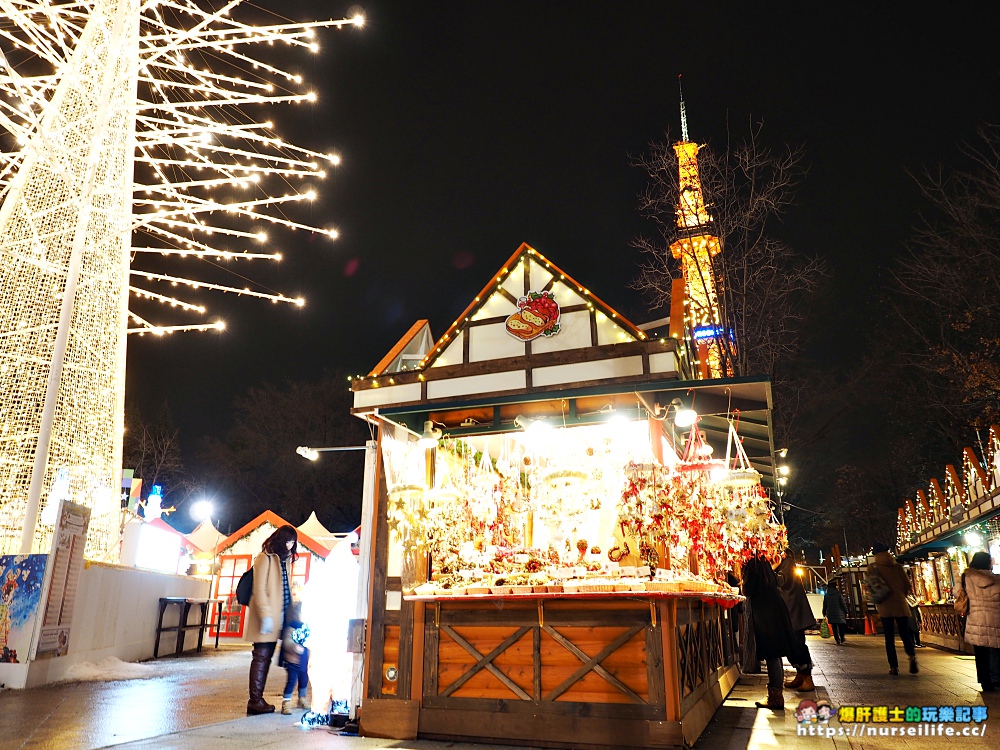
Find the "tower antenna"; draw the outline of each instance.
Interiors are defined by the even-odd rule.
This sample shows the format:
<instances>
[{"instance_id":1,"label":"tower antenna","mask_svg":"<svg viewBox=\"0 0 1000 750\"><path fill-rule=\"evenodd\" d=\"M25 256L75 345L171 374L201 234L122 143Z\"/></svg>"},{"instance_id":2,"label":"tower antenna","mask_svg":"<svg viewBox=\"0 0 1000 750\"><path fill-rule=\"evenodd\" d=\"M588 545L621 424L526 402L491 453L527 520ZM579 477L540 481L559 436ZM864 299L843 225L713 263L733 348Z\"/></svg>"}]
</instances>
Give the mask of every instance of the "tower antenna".
<instances>
[{"instance_id":1,"label":"tower antenna","mask_svg":"<svg viewBox=\"0 0 1000 750\"><path fill-rule=\"evenodd\" d=\"M678 85L680 97L680 114L681 118L682 140L684 142L688 141L688 133L686 111L683 95L682 84L681 79L682 77L680 73L678 76Z\"/></svg>"}]
</instances>

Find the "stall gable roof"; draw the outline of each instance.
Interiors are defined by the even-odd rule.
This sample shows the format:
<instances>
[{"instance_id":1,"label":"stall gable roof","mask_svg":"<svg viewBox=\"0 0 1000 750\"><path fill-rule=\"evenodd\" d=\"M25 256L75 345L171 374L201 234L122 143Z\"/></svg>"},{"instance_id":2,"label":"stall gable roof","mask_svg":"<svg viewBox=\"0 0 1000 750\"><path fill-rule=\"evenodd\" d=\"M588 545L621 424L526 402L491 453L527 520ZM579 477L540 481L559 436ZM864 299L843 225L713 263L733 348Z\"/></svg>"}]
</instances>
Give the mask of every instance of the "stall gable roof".
<instances>
[{"instance_id":1,"label":"stall gable roof","mask_svg":"<svg viewBox=\"0 0 1000 750\"><path fill-rule=\"evenodd\" d=\"M370 372L368 376L375 376L404 371L412 369L433 349L434 341L430 331L429 323L425 318L414 323L409 330Z\"/></svg>"},{"instance_id":2,"label":"stall gable roof","mask_svg":"<svg viewBox=\"0 0 1000 750\"><path fill-rule=\"evenodd\" d=\"M419 365L420 369L494 360L534 353L562 351L645 340L646 334L532 247L523 242L457 319L434 344ZM560 306L560 333L523 342L507 333L505 329L507 317L518 311L518 300L531 292L551 292Z\"/></svg>"},{"instance_id":3,"label":"stall gable roof","mask_svg":"<svg viewBox=\"0 0 1000 750\"><path fill-rule=\"evenodd\" d=\"M257 517L220 542L217 548L217 554L231 547L237 542L261 526L269 524L276 529L282 526L291 524L273 512L266 510ZM315 554L324 559L328 556L330 550L303 531L297 529L298 542Z\"/></svg>"}]
</instances>

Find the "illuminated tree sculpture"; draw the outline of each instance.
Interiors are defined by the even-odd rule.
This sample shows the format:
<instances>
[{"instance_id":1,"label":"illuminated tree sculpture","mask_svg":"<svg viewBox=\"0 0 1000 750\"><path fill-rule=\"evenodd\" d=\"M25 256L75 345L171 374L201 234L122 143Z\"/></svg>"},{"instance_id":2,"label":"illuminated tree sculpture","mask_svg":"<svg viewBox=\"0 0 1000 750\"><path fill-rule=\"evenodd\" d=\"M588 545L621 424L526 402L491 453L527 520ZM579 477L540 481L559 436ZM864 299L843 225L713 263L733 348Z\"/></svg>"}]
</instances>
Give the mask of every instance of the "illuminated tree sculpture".
<instances>
[{"instance_id":1,"label":"illuminated tree sculpture","mask_svg":"<svg viewBox=\"0 0 1000 750\"><path fill-rule=\"evenodd\" d=\"M246 22L229 17L242 0L235 0L214 11L189 0L0 0L0 123L5 131L0 156L0 517L0 553L46 551L53 528L38 519L59 470L69 473L70 499L92 507L88 557L114 559L117 554L120 502L118 498L124 401L126 334L222 328L221 321L155 323L129 303L155 299L186 315L204 315L203 305L176 297L167 287L206 288L302 305L301 299L173 274L166 264L182 255L213 270L233 259L280 258L277 252L250 252L245 245L266 239L254 225L263 222L336 236L336 231L299 225L285 213L286 204L314 196L305 179L323 177L323 165L338 159L287 144L251 115L253 105L314 100L314 94L296 92L302 77L251 56L253 45L283 43L315 49L314 28L360 24L361 19L293 24L250 7Z\"/></svg>"}]
</instances>

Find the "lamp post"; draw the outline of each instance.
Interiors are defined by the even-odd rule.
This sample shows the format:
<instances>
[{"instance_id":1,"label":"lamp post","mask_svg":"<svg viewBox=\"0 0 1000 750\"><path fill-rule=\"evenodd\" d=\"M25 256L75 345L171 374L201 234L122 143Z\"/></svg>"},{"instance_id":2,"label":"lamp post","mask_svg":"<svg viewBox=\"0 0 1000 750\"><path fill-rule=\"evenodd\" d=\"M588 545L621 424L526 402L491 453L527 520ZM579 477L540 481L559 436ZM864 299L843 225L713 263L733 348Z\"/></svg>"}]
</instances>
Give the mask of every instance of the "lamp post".
<instances>
[{"instance_id":1,"label":"lamp post","mask_svg":"<svg viewBox=\"0 0 1000 750\"><path fill-rule=\"evenodd\" d=\"M377 471L377 459L378 445L375 440L370 440L364 445L315 448L300 445L295 452L310 461L318 461L319 453L356 450L366 450L365 473L362 506L361 531L358 558L359 574L357 594L355 605L355 618L362 619L367 623L370 619L370 563L373 551L374 540L373 536L375 503L375 482ZM355 661L352 671L351 718L356 719L356 710L361 704L363 681L363 661L364 653L355 653ZM385 513L384 507L380 512Z\"/></svg>"},{"instance_id":2,"label":"lamp post","mask_svg":"<svg viewBox=\"0 0 1000 750\"><path fill-rule=\"evenodd\" d=\"M194 502L189 511L191 516L200 523L208 519L211 523L211 518L214 511L214 505L211 500L203 498ZM218 569L218 543L225 536L216 528L217 536L213 546L213 552L211 568L209 598L214 598L216 591L216 584ZM215 628L221 627L221 623L217 623Z\"/></svg>"},{"instance_id":3,"label":"lamp post","mask_svg":"<svg viewBox=\"0 0 1000 750\"><path fill-rule=\"evenodd\" d=\"M787 465L777 465L775 468L778 476L776 478L776 492L778 500L779 517L782 525L784 525L784 515L785 505L783 500L784 492L784 488L788 481L788 475L791 471ZM782 449L778 454L783 457L787 454L787 449Z\"/></svg>"}]
</instances>

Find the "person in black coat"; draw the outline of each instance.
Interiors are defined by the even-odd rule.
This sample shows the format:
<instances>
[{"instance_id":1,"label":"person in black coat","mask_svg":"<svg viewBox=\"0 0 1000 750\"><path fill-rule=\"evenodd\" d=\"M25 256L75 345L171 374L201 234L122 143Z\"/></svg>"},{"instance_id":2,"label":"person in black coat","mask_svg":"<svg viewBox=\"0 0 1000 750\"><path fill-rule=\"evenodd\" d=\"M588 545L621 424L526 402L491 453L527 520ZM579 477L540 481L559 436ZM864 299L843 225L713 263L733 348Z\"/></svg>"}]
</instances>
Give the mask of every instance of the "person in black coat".
<instances>
[{"instance_id":1,"label":"person in black coat","mask_svg":"<svg viewBox=\"0 0 1000 750\"><path fill-rule=\"evenodd\" d=\"M778 588L777 577L768 560L762 557L753 557L743 565L743 591L750 602L757 656L766 662L768 675L767 701L755 705L775 710L784 710L782 658L795 652L796 642L788 610Z\"/></svg>"},{"instance_id":2,"label":"person in black coat","mask_svg":"<svg viewBox=\"0 0 1000 750\"><path fill-rule=\"evenodd\" d=\"M795 638L795 647L788 660L796 667L796 677L784 686L802 692L815 691L815 687L812 677L812 664L811 657L806 641L806 630L816 627L816 619L813 613L806 593L800 578L796 573L796 564L789 550L775 569L779 592L787 607Z\"/></svg>"},{"instance_id":3,"label":"person in black coat","mask_svg":"<svg viewBox=\"0 0 1000 750\"><path fill-rule=\"evenodd\" d=\"M845 639L847 609L845 600L838 587L839 576L829 581L823 604L822 613L827 620L837 645L844 645Z\"/></svg>"}]
</instances>

